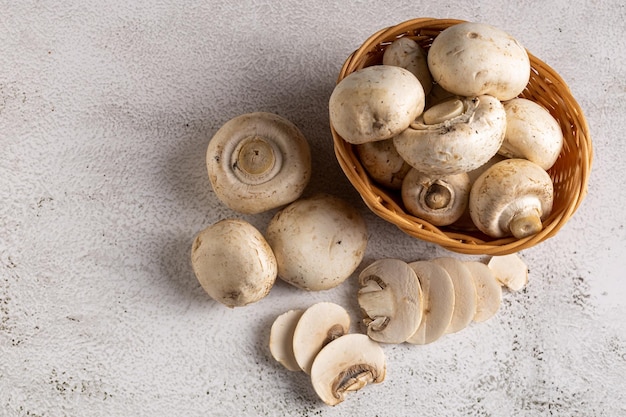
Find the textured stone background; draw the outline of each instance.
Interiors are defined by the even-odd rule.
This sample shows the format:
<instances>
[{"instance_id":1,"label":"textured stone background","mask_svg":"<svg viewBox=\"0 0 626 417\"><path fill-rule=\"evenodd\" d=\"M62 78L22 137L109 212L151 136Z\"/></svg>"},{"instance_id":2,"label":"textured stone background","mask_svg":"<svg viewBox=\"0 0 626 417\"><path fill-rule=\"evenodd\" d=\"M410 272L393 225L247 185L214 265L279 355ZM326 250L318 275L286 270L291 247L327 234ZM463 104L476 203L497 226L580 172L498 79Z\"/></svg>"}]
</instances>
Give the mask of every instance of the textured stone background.
<instances>
[{"instance_id":1,"label":"textured stone background","mask_svg":"<svg viewBox=\"0 0 626 417\"><path fill-rule=\"evenodd\" d=\"M363 0L351 2L175 1L0 1L0 416L278 416L427 415L450 416L626 416L626 283L623 276L626 265L626 193L623 189L626 172L626 75L625 8L622 1L432 2ZM335 301L356 312L354 278L332 291L308 294L278 282L268 297L249 307L230 310L209 299L196 282L188 262L191 242L199 230L223 217L236 216L216 201L205 174L204 153L209 139L228 118L259 109L279 113L296 123L312 143L314 176L306 194L325 191L346 197L364 213L372 235L364 263L387 255L413 261L451 254L442 249L408 237L368 212L341 172L332 152L326 103L343 60L374 31L419 16L451 17L490 23L508 31L564 77L587 115L596 151L589 194L580 209L556 237L520 254L530 266L530 284L521 293L506 293L498 316L427 346L385 346L389 374L384 384L365 388L334 409L321 404L304 374L288 372L272 360L267 347L270 324L279 313L321 301ZM273 213L244 217L263 230Z\"/></svg>"}]
</instances>

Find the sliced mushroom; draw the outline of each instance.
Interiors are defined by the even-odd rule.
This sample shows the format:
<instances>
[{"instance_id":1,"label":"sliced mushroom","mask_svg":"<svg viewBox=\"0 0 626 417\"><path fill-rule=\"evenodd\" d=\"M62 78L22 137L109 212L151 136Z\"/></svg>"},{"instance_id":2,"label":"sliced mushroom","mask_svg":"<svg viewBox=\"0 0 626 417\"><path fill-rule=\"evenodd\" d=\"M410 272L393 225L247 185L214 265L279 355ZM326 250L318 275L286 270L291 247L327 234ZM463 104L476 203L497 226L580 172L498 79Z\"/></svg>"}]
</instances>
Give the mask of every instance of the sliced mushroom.
<instances>
[{"instance_id":1,"label":"sliced mushroom","mask_svg":"<svg viewBox=\"0 0 626 417\"><path fill-rule=\"evenodd\" d=\"M311 159L309 146L307 140L293 123L278 115L264 112L256 112L238 116L225 123L215 134L210 141L207 149L206 160L209 179L217 198L230 208L241 213L254 214L282 206L296 200L301 195L310 179L311 171Z\"/></svg>"},{"instance_id":2,"label":"sliced mushroom","mask_svg":"<svg viewBox=\"0 0 626 417\"><path fill-rule=\"evenodd\" d=\"M446 333L455 333L467 327L472 321L475 315L477 307L477 294L475 284L470 270L465 266L464 262L456 258L450 257L439 257L431 260L445 269L448 273L452 281L454 289L454 308L452 317Z\"/></svg>"},{"instance_id":3,"label":"sliced mushroom","mask_svg":"<svg viewBox=\"0 0 626 417\"><path fill-rule=\"evenodd\" d=\"M302 370L309 375L312 364L316 356L324 346L333 340L347 333L350 327L350 316L344 308L336 304L329 302L321 302L312 305L305 310L296 324L293 335L293 352L297 363Z\"/></svg>"},{"instance_id":4,"label":"sliced mushroom","mask_svg":"<svg viewBox=\"0 0 626 417\"><path fill-rule=\"evenodd\" d=\"M196 236L192 245L191 262L194 273L202 287L210 297L229 307L243 306L258 301L267 295L275 282L277 274L277 262L272 250L261 233L252 225L244 220L234 219L223 219L207 227Z\"/></svg>"},{"instance_id":5,"label":"sliced mushroom","mask_svg":"<svg viewBox=\"0 0 626 417\"><path fill-rule=\"evenodd\" d=\"M381 383L386 377L386 362L384 352L380 345L363 334L354 333L342 336L326 345L317 355L311 368L311 379L313 387L320 398L327 404L333 406L343 402L349 392L360 390L370 383Z\"/></svg>"},{"instance_id":6,"label":"sliced mushroom","mask_svg":"<svg viewBox=\"0 0 626 417\"><path fill-rule=\"evenodd\" d=\"M453 314L455 303L455 295L453 283L447 271L442 267L431 261L417 261L408 264L416 272L422 291L422 297L423 311L421 323L417 330L406 342L413 344L428 344L440 338L446 331L450 324Z\"/></svg>"},{"instance_id":7,"label":"sliced mushroom","mask_svg":"<svg viewBox=\"0 0 626 417\"><path fill-rule=\"evenodd\" d=\"M519 291L528 283L528 267L518 254L513 253L508 255L494 256L490 259L487 265L494 273L496 278L500 284L513 291Z\"/></svg>"},{"instance_id":8,"label":"sliced mushroom","mask_svg":"<svg viewBox=\"0 0 626 417\"><path fill-rule=\"evenodd\" d=\"M356 269L364 255L368 240L366 223L359 211L344 200L327 194L319 194L308 198L302 198L279 211L270 221L266 233L266 237L275 254L278 265L278 274L281 279L301 289L317 291L333 288L345 281Z\"/></svg>"},{"instance_id":9,"label":"sliced mushroom","mask_svg":"<svg viewBox=\"0 0 626 417\"><path fill-rule=\"evenodd\" d=\"M405 207L408 212L437 226L450 225L459 219L465 211L468 205L470 189L470 183L469 176L465 173L437 176L429 176L415 169L411 169L403 181L401 191L401 197Z\"/></svg>"},{"instance_id":10,"label":"sliced mushroom","mask_svg":"<svg viewBox=\"0 0 626 417\"><path fill-rule=\"evenodd\" d=\"M448 175L471 171L486 163L499 149L503 141L506 128L506 117L503 106L500 101L490 96L485 95L461 100L445 101L434 106L426 113L393 139L397 151L408 164L419 171L432 176ZM425 123L424 116L437 123L431 124ZM459 102L463 111L459 114Z\"/></svg>"},{"instance_id":11,"label":"sliced mushroom","mask_svg":"<svg viewBox=\"0 0 626 417\"><path fill-rule=\"evenodd\" d=\"M474 280L477 296L477 301L476 312L472 321L479 322L483 322L494 316L497 312L501 304L502 296L502 292L501 287L495 276L494 272L485 264L477 261L466 261L465 265L469 270Z\"/></svg>"},{"instance_id":12,"label":"sliced mushroom","mask_svg":"<svg viewBox=\"0 0 626 417\"><path fill-rule=\"evenodd\" d=\"M367 327L367 333L369 337L378 342L391 343L402 343L416 331L421 321L422 311L421 291L419 282L413 269L405 262L398 259L387 258L375 261L362 271L359 276L360 287L357 297L359 305L365 316L363 321Z\"/></svg>"},{"instance_id":13,"label":"sliced mushroom","mask_svg":"<svg viewBox=\"0 0 626 417\"><path fill-rule=\"evenodd\" d=\"M294 309L286 312L278 316L273 323L271 327L269 345L270 351L275 360L281 364L287 369L291 371L300 371L301 369L296 360L293 349L293 337L296 326L304 311L301 309Z\"/></svg>"},{"instance_id":14,"label":"sliced mushroom","mask_svg":"<svg viewBox=\"0 0 626 417\"><path fill-rule=\"evenodd\" d=\"M489 236L498 238L512 235L518 239L530 236L541 231L543 227L542 222L551 213L553 202L553 183L547 172L532 162L522 159L507 159L493 165L480 175L472 186L470 193L469 207L472 220L478 229Z\"/></svg>"},{"instance_id":15,"label":"sliced mushroom","mask_svg":"<svg viewBox=\"0 0 626 417\"><path fill-rule=\"evenodd\" d=\"M502 101L514 98L522 92L528 83L530 76L530 60L526 50L514 37L499 29L479 22L466 22L445 28L434 40L428 52L428 64L434 81L439 84L446 90L455 94L468 97L489 94Z\"/></svg>"},{"instance_id":16,"label":"sliced mushroom","mask_svg":"<svg viewBox=\"0 0 626 417\"><path fill-rule=\"evenodd\" d=\"M506 114L507 122L506 134L499 153L509 158L522 158L527 159L535 163L545 170L549 169L556 161L563 147L564 137L558 121L540 104L525 98L515 98L503 103Z\"/></svg>"},{"instance_id":17,"label":"sliced mushroom","mask_svg":"<svg viewBox=\"0 0 626 417\"><path fill-rule=\"evenodd\" d=\"M391 189L400 189L404 178L411 168L398 153L394 147L392 138L384 140L364 143L354 146L359 157L361 163L372 179L382 185Z\"/></svg>"},{"instance_id":18,"label":"sliced mushroom","mask_svg":"<svg viewBox=\"0 0 626 417\"><path fill-rule=\"evenodd\" d=\"M382 63L385 65L399 66L408 70L415 75L422 85L425 94L428 95L432 88L432 78L428 67L426 51L413 39L406 37L402 37L397 39L387 46L383 54Z\"/></svg>"},{"instance_id":19,"label":"sliced mushroom","mask_svg":"<svg viewBox=\"0 0 626 417\"><path fill-rule=\"evenodd\" d=\"M425 96L423 88L418 79L409 71L403 68L387 65L375 65L358 70L345 77L336 85L329 99L329 113L331 125L341 137L349 143L356 144L392 138L407 127L424 109Z\"/></svg>"}]
</instances>

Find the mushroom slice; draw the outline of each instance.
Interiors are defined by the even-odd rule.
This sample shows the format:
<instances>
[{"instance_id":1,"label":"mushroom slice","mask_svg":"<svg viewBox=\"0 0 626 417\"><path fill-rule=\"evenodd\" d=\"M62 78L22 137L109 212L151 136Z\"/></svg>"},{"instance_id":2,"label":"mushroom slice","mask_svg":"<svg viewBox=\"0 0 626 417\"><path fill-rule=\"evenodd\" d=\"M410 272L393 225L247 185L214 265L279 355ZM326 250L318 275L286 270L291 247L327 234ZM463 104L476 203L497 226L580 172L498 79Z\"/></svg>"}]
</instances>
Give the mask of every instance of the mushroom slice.
<instances>
[{"instance_id":1,"label":"mushroom slice","mask_svg":"<svg viewBox=\"0 0 626 417\"><path fill-rule=\"evenodd\" d=\"M416 331L421 321L421 291L419 282L413 269L409 267L407 263L397 259L380 259L371 264L360 273L359 278L360 287L357 297L359 305L365 316L363 321L367 327L367 333L369 337L378 342L391 343L403 343Z\"/></svg>"},{"instance_id":2,"label":"mushroom slice","mask_svg":"<svg viewBox=\"0 0 626 417\"><path fill-rule=\"evenodd\" d=\"M416 76L404 68L388 65L375 65L360 69L351 73L340 81L335 87L329 99L329 117L332 128L346 141L353 144L359 144L372 141L389 139L406 129L424 109L425 99L424 89Z\"/></svg>"},{"instance_id":3,"label":"mushroom slice","mask_svg":"<svg viewBox=\"0 0 626 417\"><path fill-rule=\"evenodd\" d=\"M493 256L489 261L487 265L494 273L496 278L500 283L502 285L513 291L519 291L528 283L528 267L520 257L515 253L499 256Z\"/></svg>"},{"instance_id":4,"label":"mushroom slice","mask_svg":"<svg viewBox=\"0 0 626 417\"><path fill-rule=\"evenodd\" d=\"M384 352L381 346L366 335L355 333L342 336L334 340L322 348L312 364L311 373L311 379L314 390L325 403L332 406L341 403L349 392L359 390L369 383L381 383L386 377L386 362Z\"/></svg>"},{"instance_id":5,"label":"mushroom slice","mask_svg":"<svg viewBox=\"0 0 626 417\"><path fill-rule=\"evenodd\" d=\"M486 264L476 261L468 261L464 264L469 270L474 280L477 296L477 303L476 312L472 321L479 322L483 322L494 316L498 310L500 306L502 298L502 292L501 287L494 273Z\"/></svg>"},{"instance_id":6,"label":"mushroom slice","mask_svg":"<svg viewBox=\"0 0 626 417\"><path fill-rule=\"evenodd\" d=\"M286 312L278 316L273 323L271 327L269 345L270 351L275 360L282 364L286 368L291 371L302 371L296 360L293 350L293 337L296 326L304 311L301 309L294 309Z\"/></svg>"},{"instance_id":7,"label":"mushroom slice","mask_svg":"<svg viewBox=\"0 0 626 417\"><path fill-rule=\"evenodd\" d=\"M469 269L465 266L463 261L452 257L442 257L431 260L445 269L448 273L453 283L455 299L454 305L454 309L451 321L445 333L454 333L459 331L468 326L472 321L476 313L477 301L477 294L473 278Z\"/></svg>"},{"instance_id":8,"label":"mushroom slice","mask_svg":"<svg viewBox=\"0 0 626 417\"><path fill-rule=\"evenodd\" d=\"M416 272L422 291L422 308L423 312L421 324L416 331L406 342L413 344L427 344L436 340L444 334L449 326L453 315L455 300L454 286L449 274L442 266L430 261L416 261L408 264Z\"/></svg>"},{"instance_id":9,"label":"mushroom slice","mask_svg":"<svg viewBox=\"0 0 626 417\"><path fill-rule=\"evenodd\" d=\"M425 220L436 226L450 225L459 219L467 209L471 186L468 173L460 173L451 175L431 176L422 173L415 169L411 169L403 181L401 191L401 197L405 207L408 212Z\"/></svg>"},{"instance_id":10,"label":"mushroom slice","mask_svg":"<svg viewBox=\"0 0 626 417\"><path fill-rule=\"evenodd\" d=\"M209 179L217 198L234 211L247 214L257 214L290 203L300 197L310 179L311 171L311 161L310 150L307 140L296 126L288 120L278 115L265 112L255 112L237 116L224 124L211 139L207 148L206 161Z\"/></svg>"},{"instance_id":11,"label":"mushroom slice","mask_svg":"<svg viewBox=\"0 0 626 417\"><path fill-rule=\"evenodd\" d=\"M448 175L471 171L486 163L500 149L506 129L506 115L502 103L494 97L484 95L471 98L451 99L433 106L406 129L394 137L393 141L397 151L410 166L425 174L435 176ZM436 122L429 125L426 120Z\"/></svg>"},{"instance_id":12,"label":"mushroom slice","mask_svg":"<svg viewBox=\"0 0 626 417\"><path fill-rule=\"evenodd\" d=\"M311 366L315 357L322 348L331 341L349 332L350 323L350 316L344 308L336 304L329 302L321 302L313 305L306 309L296 324L293 335L293 352L297 363L302 370L308 374L311 372Z\"/></svg>"}]
</instances>

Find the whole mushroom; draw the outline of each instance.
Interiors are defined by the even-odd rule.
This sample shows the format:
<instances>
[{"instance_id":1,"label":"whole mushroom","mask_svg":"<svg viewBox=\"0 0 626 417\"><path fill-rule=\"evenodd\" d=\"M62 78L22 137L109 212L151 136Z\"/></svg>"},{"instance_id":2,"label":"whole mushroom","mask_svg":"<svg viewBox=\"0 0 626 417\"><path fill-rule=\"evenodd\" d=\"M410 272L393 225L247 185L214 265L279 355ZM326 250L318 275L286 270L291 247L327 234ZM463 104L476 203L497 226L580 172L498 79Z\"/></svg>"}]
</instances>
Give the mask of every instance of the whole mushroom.
<instances>
[{"instance_id":1,"label":"whole mushroom","mask_svg":"<svg viewBox=\"0 0 626 417\"><path fill-rule=\"evenodd\" d=\"M192 245L191 260L193 270L200 284L210 297L229 307L243 306L258 301L267 295L275 282L277 275L277 262L272 250L263 236L254 226L244 220L236 219L223 219L207 227L196 236Z\"/></svg>"},{"instance_id":2,"label":"whole mushroom","mask_svg":"<svg viewBox=\"0 0 626 417\"><path fill-rule=\"evenodd\" d=\"M503 103L506 114L507 126L504 140L498 152L508 158L522 158L527 159L537 164L546 171L556 162L563 146L564 136L559 124L555 118L541 105L531 100L523 98L515 98Z\"/></svg>"},{"instance_id":3,"label":"whole mushroom","mask_svg":"<svg viewBox=\"0 0 626 417\"><path fill-rule=\"evenodd\" d=\"M301 132L293 123L278 115L265 112L255 112L238 116L225 123L215 134L209 142L206 155L206 162L210 182L217 197L230 208L241 213L256 214L291 203L300 197L310 179L311 171L311 158L308 142Z\"/></svg>"},{"instance_id":4,"label":"whole mushroom","mask_svg":"<svg viewBox=\"0 0 626 417\"><path fill-rule=\"evenodd\" d=\"M428 64L434 81L453 94L469 97L488 94L502 101L509 100L519 95L527 85L530 77L530 61L526 49L513 37L500 29L483 23L473 22L466 22L447 27L433 41L428 54Z\"/></svg>"},{"instance_id":5,"label":"whole mushroom","mask_svg":"<svg viewBox=\"0 0 626 417\"><path fill-rule=\"evenodd\" d=\"M382 185L391 189L400 189L402 186L402 182L411 168L396 150L392 138L380 141L368 142L354 146L359 157L361 163L372 179Z\"/></svg>"},{"instance_id":6,"label":"whole mushroom","mask_svg":"<svg viewBox=\"0 0 626 417\"><path fill-rule=\"evenodd\" d=\"M393 142L397 151L410 166L425 174L434 176L455 174L470 171L481 166L497 153L503 141L506 128L506 116L502 103L488 94L471 98L447 100L430 108L405 130L393 138Z\"/></svg>"},{"instance_id":7,"label":"whole mushroom","mask_svg":"<svg viewBox=\"0 0 626 417\"><path fill-rule=\"evenodd\" d=\"M458 174L439 176L428 176L413 168L405 178L402 184L401 197L405 207L408 212L437 226L443 226L452 224L460 218L467 208L471 184L468 174L463 172Z\"/></svg>"},{"instance_id":8,"label":"whole mushroom","mask_svg":"<svg viewBox=\"0 0 626 417\"><path fill-rule=\"evenodd\" d=\"M554 193L552 180L546 171L533 162L523 159L506 159L491 166L480 175L473 184L470 192L469 209L472 220L478 229L489 236L497 238L512 235L518 239L530 236L539 232L543 229L542 221L546 219L552 209Z\"/></svg>"},{"instance_id":9,"label":"whole mushroom","mask_svg":"<svg viewBox=\"0 0 626 417\"><path fill-rule=\"evenodd\" d=\"M329 111L330 123L334 130L346 141L353 144L357 144L391 138L407 128L410 124L424 110L425 98L424 90L419 80L409 71L401 67L386 65L375 65L358 70L343 78L335 87L329 99Z\"/></svg>"},{"instance_id":10,"label":"whole mushroom","mask_svg":"<svg viewBox=\"0 0 626 417\"><path fill-rule=\"evenodd\" d=\"M283 280L301 289L316 291L333 288L345 281L356 269L364 255L368 240L366 223L358 210L342 199L328 194L318 194L311 197L299 199L276 213L270 221L266 231L266 238L274 252L278 263L278 276Z\"/></svg>"},{"instance_id":11,"label":"whole mushroom","mask_svg":"<svg viewBox=\"0 0 626 417\"><path fill-rule=\"evenodd\" d=\"M422 85L425 95L429 94L432 88L432 78L428 66L427 59L427 55L424 49L414 40L405 36L395 40L389 45L385 49L382 60L383 65L389 65L398 66L407 69L416 76Z\"/></svg>"}]
</instances>

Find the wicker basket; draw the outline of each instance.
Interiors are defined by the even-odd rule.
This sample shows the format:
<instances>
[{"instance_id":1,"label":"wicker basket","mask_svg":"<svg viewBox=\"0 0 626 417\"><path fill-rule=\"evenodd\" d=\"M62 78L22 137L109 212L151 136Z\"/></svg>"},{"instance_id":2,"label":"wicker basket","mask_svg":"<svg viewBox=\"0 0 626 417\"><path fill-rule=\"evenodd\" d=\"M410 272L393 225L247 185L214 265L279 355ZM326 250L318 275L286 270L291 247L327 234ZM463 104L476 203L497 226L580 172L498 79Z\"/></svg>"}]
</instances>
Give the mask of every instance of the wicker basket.
<instances>
[{"instance_id":1,"label":"wicker basket","mask_svg":"<svg viewBox=\"0 0 626 417\"><path fill-rule=\"evenodd\" d=\"M549 173L554 183L555 196L552 213L543 223L543 230L535 235L521 239L511 237L495 239L478 232L461 232L445 227L437 227L406 212L403 207L399 193L377 185L368 175L360 162L353 146L344 140L331 128L336 156L341 167L368 207L377 215L414 237L437 244L451 251L468 254L503 255L529 248L555 235L574 213L579 206L586 193L592 160L592 146L587 123L581 109L563 80L553 69L529 53L532 70L530 80L521 97L533 100L544 106L559 122L564 134L564 144L562 152ZM341 80L351 73L364 67L381 63L385 47L398 37L409 36L427 50L436 36L447 27L463 22L462 20L418 18L379 31L371 36L345 61L337 81Z\"/></svg>"}]
</instances>

